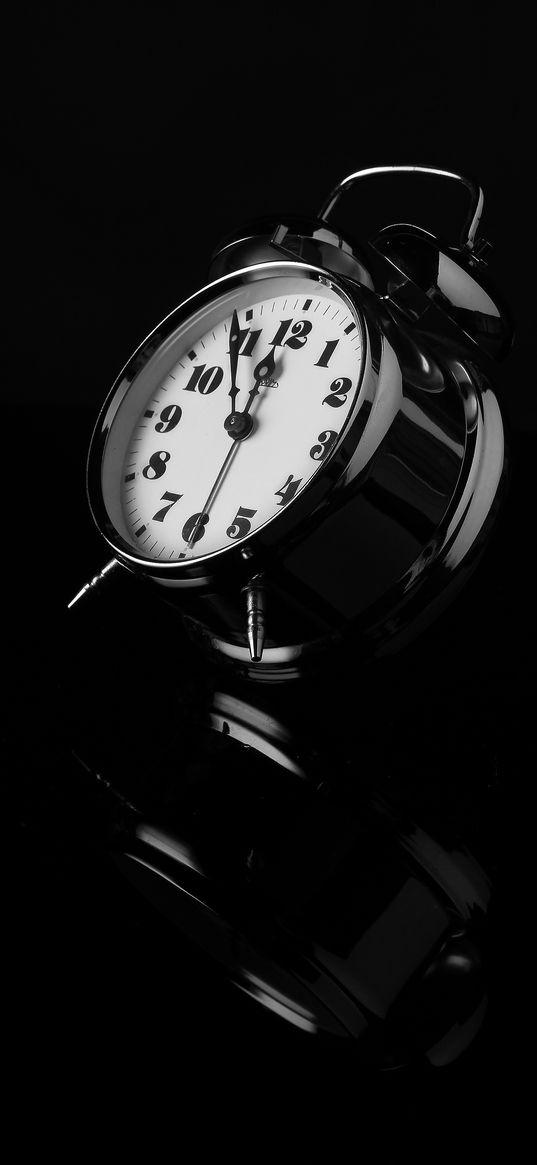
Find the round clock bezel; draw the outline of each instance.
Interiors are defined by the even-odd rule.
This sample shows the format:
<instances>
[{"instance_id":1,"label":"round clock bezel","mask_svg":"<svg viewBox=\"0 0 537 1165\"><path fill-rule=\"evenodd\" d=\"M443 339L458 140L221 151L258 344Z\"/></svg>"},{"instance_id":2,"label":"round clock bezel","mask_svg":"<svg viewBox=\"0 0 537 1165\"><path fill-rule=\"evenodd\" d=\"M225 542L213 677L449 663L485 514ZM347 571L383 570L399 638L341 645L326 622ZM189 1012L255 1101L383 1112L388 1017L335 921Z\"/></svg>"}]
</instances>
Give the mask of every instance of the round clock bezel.
<instances>
[{"instance_id":1,"label":"round clock bezel","mask_svg":"<svg viewBox=\"0 0 537 1165\"><path fill-rule=\"evenodd\" d=\"M307 263L275 260L242 268L206 285L178 305L149 334L134 352L115 380L98 417L90 444L87 468L87 491L91 513L100 532L120 560L129 567L152 577L192 585L206 582L225 566L231 569L249 556L251 544L268 549L302 523L325 497L345 471L364 427L374 396L376 378L372 376L371 345L371 320L367 326L362 304L358 303L359 285L344 278L337 278L323 269ZM346 303L359 324L363 347L354 402L339 441L321 466L296 497L279 513L274 515L239 543L220 548L206 555L180 561L161 562L138 555L117 530L110 517L103 494L102 469L106 445L118 412L135 379L170 336L191 317L225 292L232 292L242 286L265 279L292 276L316 281L335 290Z\"/></svg>"}]
</instances>

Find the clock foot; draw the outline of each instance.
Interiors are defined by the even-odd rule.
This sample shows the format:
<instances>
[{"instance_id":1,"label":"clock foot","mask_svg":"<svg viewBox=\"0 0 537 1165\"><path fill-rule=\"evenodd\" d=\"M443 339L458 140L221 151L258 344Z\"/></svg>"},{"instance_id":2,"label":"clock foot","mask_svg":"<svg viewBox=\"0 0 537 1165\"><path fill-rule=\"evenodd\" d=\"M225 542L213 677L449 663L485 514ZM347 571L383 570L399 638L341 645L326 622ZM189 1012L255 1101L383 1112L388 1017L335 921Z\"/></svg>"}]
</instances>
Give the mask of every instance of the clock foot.
<instances>
[{"instance_id":1,"label":"clock foot","mask_svg":"<svg viewBox=\"0 0 537 1165\"><path fill-rule=\"evenodd\" d=\"M265 628L266 592L258 577L251 581L246 590L247 624L247 636L251 662L260 662L262 658L265 636Z\"/></svg>"}]
</instances>

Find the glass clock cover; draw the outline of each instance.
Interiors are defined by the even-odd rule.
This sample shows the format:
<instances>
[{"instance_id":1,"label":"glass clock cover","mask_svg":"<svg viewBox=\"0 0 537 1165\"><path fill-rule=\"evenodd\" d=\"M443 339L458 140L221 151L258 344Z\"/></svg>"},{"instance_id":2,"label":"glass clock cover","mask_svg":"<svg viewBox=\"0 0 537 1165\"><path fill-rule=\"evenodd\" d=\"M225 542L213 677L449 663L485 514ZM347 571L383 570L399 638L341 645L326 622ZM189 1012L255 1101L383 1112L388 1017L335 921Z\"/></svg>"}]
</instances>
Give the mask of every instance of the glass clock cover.
<instances>
[{"instance_id":1,"label":"glass clock cover","mask_svg":"<svg viewBox=\"0 0 537 1165\"><path fill-rule=\"evenodd\" d=\"M355 309L343 291L305 271L290 275L265 273L213 296L166 337L137 374L118 404L117 393L110 407L109 429L103 455L101 485L106 512L128 555L165 565L221 553L275 519L305 488L338 445L355 409L364 361L364 335Z\"/></svg>"}]
</instances>

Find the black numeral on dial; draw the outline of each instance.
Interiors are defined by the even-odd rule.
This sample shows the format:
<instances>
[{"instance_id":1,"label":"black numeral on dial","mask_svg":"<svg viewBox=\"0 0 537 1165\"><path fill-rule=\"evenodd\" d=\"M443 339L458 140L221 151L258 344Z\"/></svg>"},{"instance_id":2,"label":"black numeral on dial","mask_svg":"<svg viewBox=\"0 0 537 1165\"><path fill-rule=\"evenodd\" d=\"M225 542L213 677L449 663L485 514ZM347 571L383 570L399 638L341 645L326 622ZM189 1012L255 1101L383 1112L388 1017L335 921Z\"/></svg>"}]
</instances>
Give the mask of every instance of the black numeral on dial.
<instances>
[{"instance_id":1,"label":"black numeral on dial","mask_svg":"<svg viewBox=\"0 0 537 1165\"><path fill-rule=\"evenodd\" d=\"M302 482L302 479L293 479L291 474L279 491L275 491L275 496L279 496L282 500L277 504L281 506L288 504L294 497Z\"/></svg>"},{"instance_id":2,"label":"black numeral on dial","mask_svg":"<svg viewBox=\"0 0 537 1165\"><path fill-rule=\"evenodd\" d=\"M160 450L152 454L147 465L143 468L142 473L145 478L149 480L154 480L159 478L165 473L167 463L172 456L169 452Z\"/></svg>"},{"instance_id":3,"label":"black numeral on dial","mask_svg":"<svg viewBox=\"0 0 537 1165\"><path fill-rule=\"evenodd\" d=\"M233 522L226 530L227 536L232 539L242 538L248 534L251 528L251 523L250 519L254 517L257 511L255 510L240 507L235 517Z\"/></svg>"},{"instance_id":4,"label":"black numeral on dial","mask_svg":"<svg viewBox=\"0 0 537 1165\"><path fill-rule=\"evenodd\" d=\"M347 399L347 395L352 387L352 380L347 377L339 377L333 381L330 387L330 394L322 401L332 407L339 407L345 404Z\"/></svg>"},{"instance_id":5,"label":"black numeral on dial","mask_svg":"<svg viewBox=\"0 0 537 1165\"><path fill-rule=\"evenodd\" d=\"M326 342L324 350L319 359L316 363L315 366L323 368L327 368L332 355L339 342L339 338L335 340L330 340Z\"/></svg>"},{"instance_id":6,"label":"black numeral on dial","mask_svg":"<svg viewBox=\"0 0 537 1165\"><path fill-rule=\"evenodd\" d=\"M160 419L155 425L155 430L160 433L166 433L175 428L181 419L182 411L179 405L169 404L160 412Z\"/></svg>"},{"instance_id":7,"label":"black numeral on dial","mask_svg":"<svg viewBox=\"0 0 537 1165\"><path fill-rule=\"evenodd\" d=\"M261 334L261 329L252 331L248 328L243 329L239 329L239 355L251 357Z\"/></svg>"},{"instance_id":8,"label":"black numeral on dial","mask_svg":"<svg viewBox=\"0 0 537 1165\"><path fill-rule=\"evenodd\" d=\"M274 346L287 346L293 349L297 349L302 347L307 342L307 338L312 329L313 325L309 320L301 320L294 323L292 319L281 321L278 329L271 343ZM285 338L290 328L291 334L286 340Z\"/></svg>"},{"instance_id":9,"label":"black numeral on dial","mask_svg":"<svg viewBox=\"0 0 537 1165\"><path fill-rule=\"evenodd\" d=\"M209 515L199 512L192 515L187 521L183 527L182 532L182 537L185 542L190 542L194 529L199 521L194 538L192 540L192 544L194 544L203 538L205 531L205 527L209 521Z\"/></svg>"},{"instance_id":10,"label":"black numeral on dial","mask_svg":"<svg viewBox=\"0 0 537 1165\"><path fill-rule=\"evenodd\" d=\"M192 374L188 382L184 387L184 391L197 391L203 395L207 395L215 391L222 381L224 374L223 369L219 366L207 367L206 365L202 365L193 369Z\"/></svg>"},{"instance_id":11,"label":"black numeral on dial","mask_svg":"<svg viewBox=\"0 0 537 1165\"><path fill-rule=\"evenodd\" d=\"M314 460L321 461L325 458L337 439L338 432L327 430L320 433L318 437L319 444L315 444L310 450L310 457Z\"/></svg>"},{"instance_id":12,"label":"black numeral on dial","mask_svg":"<svg viewBox=\"0 0 537 1165\"><path fill-rule=\"evenodd\" d=\"M163 522L167 514L172 507L183 496L175 493L166 491L162 496L160 500L168 502L168 504L160 509L153 516L153 520L156 521Z\"/></svg>"}]
</instances>

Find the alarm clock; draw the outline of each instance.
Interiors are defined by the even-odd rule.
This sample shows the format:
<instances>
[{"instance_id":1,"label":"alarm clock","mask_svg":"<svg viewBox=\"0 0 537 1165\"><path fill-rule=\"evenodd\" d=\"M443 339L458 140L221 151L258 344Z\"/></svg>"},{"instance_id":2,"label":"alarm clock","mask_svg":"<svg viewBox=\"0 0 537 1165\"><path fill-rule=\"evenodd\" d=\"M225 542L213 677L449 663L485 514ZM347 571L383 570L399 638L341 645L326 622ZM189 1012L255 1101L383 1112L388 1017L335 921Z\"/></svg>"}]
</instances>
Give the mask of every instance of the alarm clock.
<instances>
[{"instance_id":1,"label":"alarm clock","mask_svg":"<svg viewBox=\"0 0 537 1165\"><path fill-rule=\"evenodd\" d=\"M124 569L138 576L175 607L203 647L249 678L275 680L295 677L318 665L330 650L351 650L357 659L393 649L432 619L476 563L500 496L505 463L502 419L490 378L513 337L508 314L484 276L486 243L476 235L484 198L480 188L458 174L420 166L385 166L359 171L340 181L315 219L277 216L238 230L214 251L207 284L175 308L140 345L117 378L99 416L88 456L88 497L93 517L114 558L74 601L94 588L110 570ZM365 243L356 243L334 225L341 198L375 179L388 183L393 176L434 180L463 189L469 200L469 214L456 244L446 245L420 226L390 224Z\"/></svg>"},{"instance_id":2,"label":"alarm clock","mask_svg":"<svg viewBox=\"0 0 537 1165\"><path fill-rule=\"evenodd\" d=\"M94 519L113 557L70 603L73 651L84 664L78 683L70 683L72 753L107 792L111 806L110 853L136 888L211 955L240 990L296 1029L354 1047L361 1062L389 1068L420 1059L446 1064L474 1039L486 1009L485 951L490 895L486 857L475 851L496 762L469 744L478 720L472 700L445 734L452 682L426 643L418 675L436 673L435 685L410 685L411 667L380 659L417 635L456 593L479 559L501 499L506 465L503 425L492 379L513 338L509 315L486 278L487 245L477 234L484 198L479 186L457 174L421 166L387 166L358 171L337 184L316 218L279 215L256 221L223 240L213 252L207 284L174 309L137 349L113 385L95 427L88 459L88 497ZM336 224L342 199L375 181L389 184L395 178L463 191L470 209L455 243L442 242L421 225L389 223L367 241L356 242ZM151 634L133 636L132 629L148 616ZM439 773L438 740L447 770ZM133 701L133 681L145 698Z\"/></svg>"}]
</instances>

